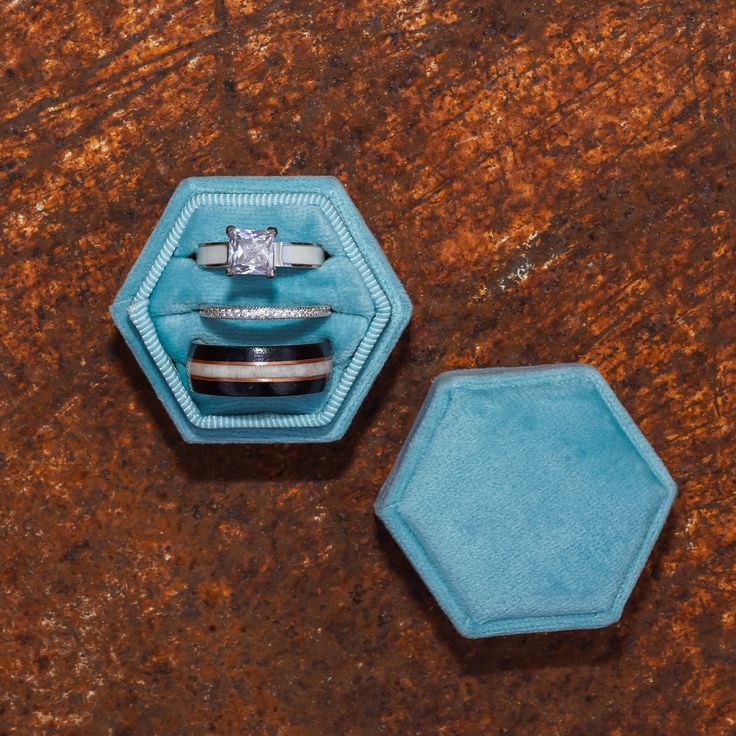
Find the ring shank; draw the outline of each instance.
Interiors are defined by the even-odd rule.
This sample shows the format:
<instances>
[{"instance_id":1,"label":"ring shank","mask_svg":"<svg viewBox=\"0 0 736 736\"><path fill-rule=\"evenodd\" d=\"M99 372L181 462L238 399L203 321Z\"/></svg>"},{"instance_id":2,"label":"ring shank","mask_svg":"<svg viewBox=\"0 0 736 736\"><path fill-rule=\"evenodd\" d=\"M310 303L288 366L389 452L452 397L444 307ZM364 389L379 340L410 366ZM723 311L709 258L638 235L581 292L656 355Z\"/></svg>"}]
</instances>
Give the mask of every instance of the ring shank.
<instances>
[{"instance_id":1,"label":"ring shank","mask_svg":"<svg viewBox=\"0 0 736 736\"><path fill-rule=\"evenodd\" d=\"M310 243L300 243L274 242L274 267L299 268L317 268L325 262L325 251L321 245ZM196 264L204 267L219 268L227 266L228 258L228 243L224 242L219 243L203 243L198 246L196 253Z\"/></svg>"},{"instance_id":2,"label":"ring shank","mask_svg":"<svg viewBox=\"0 0 736 736\"><path fill-rule=\"evenodd\" d=\"M254 306L200 305L199 312L202 317L212 319L239 320L291 320L321 318L328 317L332 312L330 305L290 306Z\"/></svg>"}]
</instances>

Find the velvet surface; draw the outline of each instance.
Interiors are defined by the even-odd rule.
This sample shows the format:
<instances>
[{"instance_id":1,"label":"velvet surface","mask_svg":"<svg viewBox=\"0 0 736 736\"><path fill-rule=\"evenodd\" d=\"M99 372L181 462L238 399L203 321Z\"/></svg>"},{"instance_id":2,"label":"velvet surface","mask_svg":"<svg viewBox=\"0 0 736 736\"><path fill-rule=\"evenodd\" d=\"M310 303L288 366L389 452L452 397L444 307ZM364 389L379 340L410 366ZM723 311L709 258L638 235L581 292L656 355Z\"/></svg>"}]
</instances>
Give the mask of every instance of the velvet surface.
<instances>
[{"instance_id":1,"label":"velvet surface","mask_svg":"<svg viewBox=\"0 0 736 736\"><path fill-rule=\"evenodd\" d=\"M599 627L617 620L669 510L676 489L666 470L598 372L586 365L450 372L441 376L433 387L411 435L376 504L375 508L460 632L470 637L531 631Z\"/></svg>"},{"instance_id":2,"label":"velvet surface","mask_svg":"<svg viewBox=\"0 0 736 736\"><path fill-rule=\"evenodd\" d=\"M112 307L114 319L185 438L191 441L320 441L339 438L346 429L361 400L411 314L408 298L373 238L339 183L330 177L207 177L187 180L180 185ZM327 338L333 350L333 372L323 393L305 396L245 398L206 396L193 392L186 373L186 360L193 342L227 345L268 345L318 341ZM280 241L321 243L330 257L317 269L279 269L275 278L225 276L224 270L198 268L193 257L200 242L226 241L225 228L230 225L254 228L277 227ZM236 321L201 318L197 308L201 305L296 305L329 304L333 311L328 318L307 320ZM234 426L240 417L257 416L258 427Z\"/></svg>"}]
</instances>

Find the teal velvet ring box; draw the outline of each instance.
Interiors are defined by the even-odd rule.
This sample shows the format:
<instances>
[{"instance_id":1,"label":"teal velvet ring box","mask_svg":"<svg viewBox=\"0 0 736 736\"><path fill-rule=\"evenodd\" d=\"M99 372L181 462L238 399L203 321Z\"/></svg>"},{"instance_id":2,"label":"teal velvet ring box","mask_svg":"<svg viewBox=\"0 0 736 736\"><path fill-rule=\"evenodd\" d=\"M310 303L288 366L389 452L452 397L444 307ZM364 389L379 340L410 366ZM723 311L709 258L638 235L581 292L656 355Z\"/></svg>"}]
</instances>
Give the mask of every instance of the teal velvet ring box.
<instances>
[{"instance_id":1,"label":"teal velvet ring box","mask_svg":"<svg viewBox=\"0 0 736 736\"><path fill-rule=\"evenodd\" d=\"M184 439L191 442L322 442L341 438L410 318L410 301L372 234L339 182L331 177L204 177L187 179L179 185L111 307L113 319ZM317 342L328 339L332 349L333 367L326 390L316 395L238 398L197 394L192 391L185 368L192 342L198 341L216 345L282 345ZM278 228L279 240L320 243L329 256L319 269L283 269L272 279L256 276L226 276L223 270L199 268L193 257L199 242L226 241L225 230L228 225L253 229ZM201 304L243 306L331 305L332 313L324 319L256 321L205 319L198 313Z\"/></svg>"},{"instance_id":2,"label":"teal velvet ring box","mask_svg":"<svg viewBox=\"0 0 736 736\"><path fill-rule=\"evenodd\" d=\"M600 374L591 367L576 364L527 368L456 371L441 375L434 384L398 460L376 502L376 511L460 633L469 637L601 627L617 620L659 533L675 495L675 485L660 460Z\"/></svg>"}]
</instances>

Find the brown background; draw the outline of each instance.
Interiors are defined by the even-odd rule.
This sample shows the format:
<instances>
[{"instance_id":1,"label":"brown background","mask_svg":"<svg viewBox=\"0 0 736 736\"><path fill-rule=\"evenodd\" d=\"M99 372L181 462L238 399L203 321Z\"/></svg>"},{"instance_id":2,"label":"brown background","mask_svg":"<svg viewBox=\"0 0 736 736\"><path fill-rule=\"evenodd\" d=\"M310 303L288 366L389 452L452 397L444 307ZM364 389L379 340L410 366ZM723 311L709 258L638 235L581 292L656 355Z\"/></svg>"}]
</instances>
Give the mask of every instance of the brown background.
<instances>
[{"instance_id":1,"label":"brown background","mask_svg":"<svg viewBox=\"0 0 736 736\"><path fill-rule=\"evenodd\" d=\"M225 0L3 1L1 13L1 359L0 734L253 734L736 734L734 686L736 497L733 484L735 351L734 234L736 7L732 2L427 1L363 3ZM107 307L181 177L199 174L327 174L338 175L380 241L415 303L414 318L343 442L326 446L186 447L180 439L107 316ZM372 503L412 423L433 376L447 368L587 360L602 370L681 486L672 514L619 624L599 631L465 641L455 633L372 512Z\"/></svg>"}]
</instances>

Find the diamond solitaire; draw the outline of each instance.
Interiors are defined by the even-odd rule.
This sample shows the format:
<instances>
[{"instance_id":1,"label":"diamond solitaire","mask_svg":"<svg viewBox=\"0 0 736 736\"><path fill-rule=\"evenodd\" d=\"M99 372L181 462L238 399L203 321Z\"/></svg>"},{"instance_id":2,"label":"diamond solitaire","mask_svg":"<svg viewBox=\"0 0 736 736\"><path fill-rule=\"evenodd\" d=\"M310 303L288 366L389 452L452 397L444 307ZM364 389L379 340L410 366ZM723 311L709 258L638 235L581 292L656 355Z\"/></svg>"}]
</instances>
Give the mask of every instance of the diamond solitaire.
<instances>
[{"instance_id":1,"label":"diamond solitaire","mask_svg":"<svg viewBox=\"0 0 736 736\"><path fill-rule=\"evenodd\" d=\"M273 243L276 233L275 227L264 230L241 229L230 225L225 231L229 239L226 272L228 276L243 275L257 275L271 278L275 276L274 253Z\"/></svg>"},{"instance_id":2,"label":"diamond solitaire","mask_svg":"<svg viewBox=\"0 0 736 736\"><path fill-rule=\"evenodd\" d=\"M199 245L196 254L196 261L198 265L205 267L225 268L228 276L264 276L270 278L274 277L277 268L315 268L322 265L326 257L323 247L315 243L285 242L276 241L277 230L273 227L262 229L252 229L238 228L231 225L226 228L228 242L220 243L203 243Z\"/></svg>"}]
</instances>

